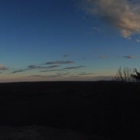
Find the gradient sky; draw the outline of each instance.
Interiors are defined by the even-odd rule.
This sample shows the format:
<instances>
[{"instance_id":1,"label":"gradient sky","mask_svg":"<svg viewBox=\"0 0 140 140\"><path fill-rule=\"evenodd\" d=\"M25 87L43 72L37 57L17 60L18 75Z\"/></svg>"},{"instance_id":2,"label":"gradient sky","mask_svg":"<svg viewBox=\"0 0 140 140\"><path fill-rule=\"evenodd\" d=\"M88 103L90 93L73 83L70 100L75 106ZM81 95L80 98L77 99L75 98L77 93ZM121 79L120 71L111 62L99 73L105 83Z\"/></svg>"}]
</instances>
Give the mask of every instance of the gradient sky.
<instances>
[{"instance_id":1,"label":"gradient sky","mask_svg":"<svg viewBox=\"0 0 140 140\"><path fill-rule=\"evenodd\" d=\"M69 80L90 80L107 79L114 75L120 66L123 67L135 68L140 69L140 4L138 0L63 0L1 0L0 3L0 82L29 81L46 81Z\"/></svg>"}]
</instances>

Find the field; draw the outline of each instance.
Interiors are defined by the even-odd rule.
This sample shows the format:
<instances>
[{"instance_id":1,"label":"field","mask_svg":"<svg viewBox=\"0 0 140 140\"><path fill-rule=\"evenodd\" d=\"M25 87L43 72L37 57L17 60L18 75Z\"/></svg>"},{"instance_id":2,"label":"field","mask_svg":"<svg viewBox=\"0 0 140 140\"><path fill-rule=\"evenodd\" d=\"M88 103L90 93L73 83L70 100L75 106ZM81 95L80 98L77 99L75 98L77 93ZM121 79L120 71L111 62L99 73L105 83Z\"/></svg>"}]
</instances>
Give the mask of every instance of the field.
<instances>
[{"instance_id":1,"label":"field","mask_svg":"<svg viewBox=\"0 0 140 140\"><path fill-rule=\"evenodd\" d=\"M54 128L58 130L70 130L70 131L88 136L92 135L93 136L102 137L105 139L112 139L117 140L121 138L127 139L128 138L139 139L140 129L140 83L127 83L123 82L103 81L96 82L33 82L11 83L1 83L0 86L0 135L2 135L2 130L4 126L16 128L23 127L29 127L33 126Z\"/></svg>"}]
</instances>

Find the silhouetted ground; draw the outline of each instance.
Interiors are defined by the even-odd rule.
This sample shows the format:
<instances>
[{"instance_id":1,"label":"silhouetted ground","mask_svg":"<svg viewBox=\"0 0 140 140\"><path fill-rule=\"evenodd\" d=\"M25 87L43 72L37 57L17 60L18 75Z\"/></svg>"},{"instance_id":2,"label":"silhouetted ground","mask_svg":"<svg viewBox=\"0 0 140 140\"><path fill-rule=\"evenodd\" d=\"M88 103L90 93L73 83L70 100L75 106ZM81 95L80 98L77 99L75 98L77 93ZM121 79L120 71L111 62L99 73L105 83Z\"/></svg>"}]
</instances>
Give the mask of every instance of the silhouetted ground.
<instances>
[{"instance_id":1,"label":"silhouetted ground","mask_svg":"<svg viewBox=\"0 0 140 140\"><path fill-rule=\"evenodd\" d=\"M70 129L74 131L78 131L84 134L89 135L95 135L102 136L106 138L114 139L125 138L123 139L132 138L139 139L140 129L140 83L136 83L114 82L112 81L108 82L101 81L97 82L42 82L6 83L0 84L0 125L23 126L29 126L33 125L44 126L48 126L61 129Z\"/></svg>"}]
</instances>

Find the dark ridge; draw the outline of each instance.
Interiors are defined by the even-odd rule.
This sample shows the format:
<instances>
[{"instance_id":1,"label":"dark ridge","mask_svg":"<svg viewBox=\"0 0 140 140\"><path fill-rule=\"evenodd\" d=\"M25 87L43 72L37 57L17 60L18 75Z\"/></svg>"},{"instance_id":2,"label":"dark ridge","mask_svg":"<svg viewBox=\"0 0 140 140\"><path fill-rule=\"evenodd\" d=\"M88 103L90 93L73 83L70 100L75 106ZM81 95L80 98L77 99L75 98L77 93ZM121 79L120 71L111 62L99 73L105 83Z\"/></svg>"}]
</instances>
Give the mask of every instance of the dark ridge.
<instances>
[{"instance_id":1,"label":"dark ridge","mask_svg":"<svg viewBox=\"0 0 140 140\"><path fill-rule=\"evenodd\" d=\"M114 139L125 138L123 139L132 138L140 138L139 134L140 132L140 110L139 112L140 104L140 83L108 81L88 82L68 82L30 82L8 83L1 83L0 86L0 125L11 125L15 126L30 125L39 125L52 126L58 128L68 128L72 130L76 130L86 134L93 134L103 136L106 138Z\"/></svg>"}]
</instances>

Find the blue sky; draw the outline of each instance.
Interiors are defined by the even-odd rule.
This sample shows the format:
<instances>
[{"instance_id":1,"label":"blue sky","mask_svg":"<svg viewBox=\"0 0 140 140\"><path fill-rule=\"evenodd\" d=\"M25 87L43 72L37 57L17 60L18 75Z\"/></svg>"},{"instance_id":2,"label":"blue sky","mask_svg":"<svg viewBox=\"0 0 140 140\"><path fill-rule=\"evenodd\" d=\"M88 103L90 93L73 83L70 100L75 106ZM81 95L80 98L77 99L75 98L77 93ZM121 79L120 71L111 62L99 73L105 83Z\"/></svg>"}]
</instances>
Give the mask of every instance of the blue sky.
<instances>
[{"instance_id":1,"label":"blue sky","mask_svg":"<svg viewBox=\"0 0 140 140\"><path fill-rule=\"evenodd\" d=\"M0 3L0 73L0 82L29 81L50 81L73 80L89 80L108 79L114 75L119 67L127 67L140 69L140 46L140 15L140 3L136 0L131 1L127 0L68 0L70 1L62 0L1 0Z\"/></svg>"}]
</instances>

